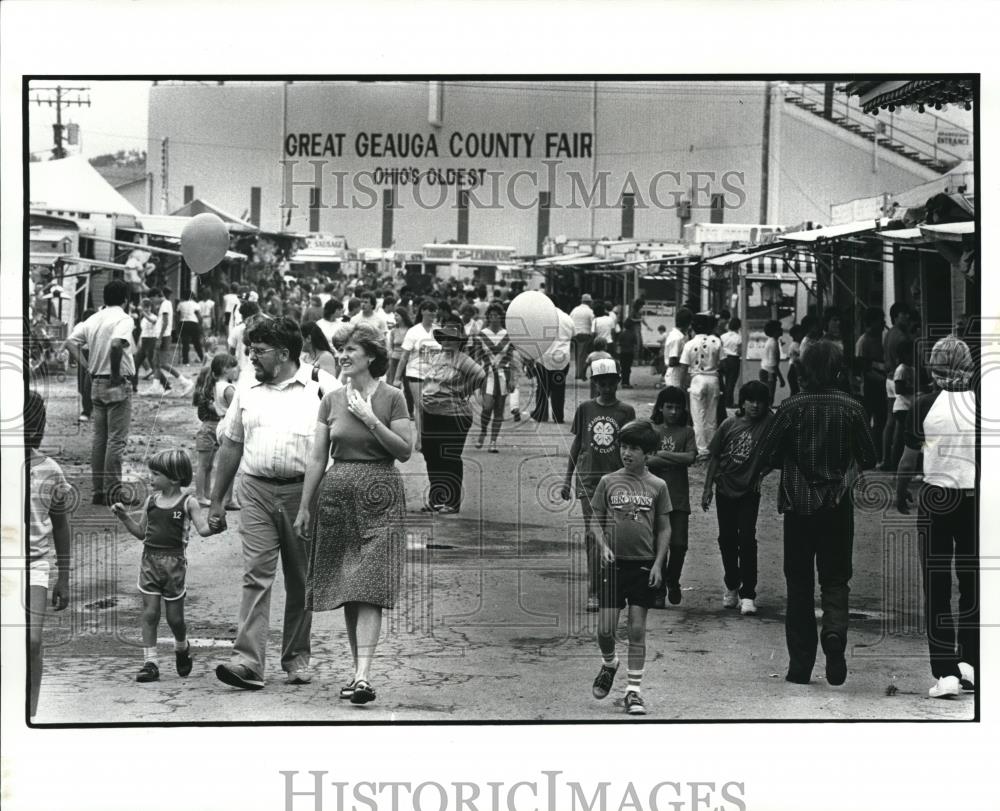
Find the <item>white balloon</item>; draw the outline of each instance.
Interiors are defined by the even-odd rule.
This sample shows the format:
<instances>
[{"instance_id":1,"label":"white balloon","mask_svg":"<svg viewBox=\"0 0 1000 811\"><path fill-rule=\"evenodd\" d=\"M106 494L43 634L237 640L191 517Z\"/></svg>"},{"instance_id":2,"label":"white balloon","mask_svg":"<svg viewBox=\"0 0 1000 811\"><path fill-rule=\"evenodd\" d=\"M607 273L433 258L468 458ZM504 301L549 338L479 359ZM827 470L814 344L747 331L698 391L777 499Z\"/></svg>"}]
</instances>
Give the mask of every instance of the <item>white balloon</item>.
<instances>
[{"instance_id":1,"label":"white balloon","mask_svg":"<svg viewBox=\"0 0 1000 811\"><path fill-rule=\"evenodd\" d=\"M505 321L508 334L512 343L532 360L537 360L546 352L558 335L559 329L559 319L556 307L546 295L538 291L526 291L516 296L507 308Z\"/></svg>"},{"instance_id":2,"label":"white balloon","mask_svg":"<svg viewBox=\"0 0 1000 811\"><path fill-rule=\"evenodd\" d=\"M197 274L204 274L216 267L224 258L229 247L229 234L227 226L217 215L206 212L193 217L185 226L181 235L181 252L189 267Z\"/></svg>"}]
</instances>

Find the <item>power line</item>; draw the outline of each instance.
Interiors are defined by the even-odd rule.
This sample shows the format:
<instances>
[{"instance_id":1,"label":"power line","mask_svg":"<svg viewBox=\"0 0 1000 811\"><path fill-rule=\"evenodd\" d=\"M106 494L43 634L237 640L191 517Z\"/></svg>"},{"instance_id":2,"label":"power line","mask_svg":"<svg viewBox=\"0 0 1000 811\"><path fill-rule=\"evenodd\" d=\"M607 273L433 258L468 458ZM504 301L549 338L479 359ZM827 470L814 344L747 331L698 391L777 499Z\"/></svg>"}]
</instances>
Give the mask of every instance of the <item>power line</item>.
<instances>
[{"instance_id":1,"label":"power line","mask_svg":"<svg viewBox=\"0 0 1000 811\"><path fill-rule=\"evenodd\" d=\"M40 106L44 104L56 107L56 122L53 127L54 148L52 152L54 160L66 157L66 151L63 144L62 106L90 106L90 98L77 97L72 99L63 98L63 93L82 93L90 90L90 87L69 87L57 86L49 87L32 88L33 93L52 93L56 95L45 98L37 95L31 100ZM71 138L71 142L76 139Z\"/></svg>"}]
</instances>

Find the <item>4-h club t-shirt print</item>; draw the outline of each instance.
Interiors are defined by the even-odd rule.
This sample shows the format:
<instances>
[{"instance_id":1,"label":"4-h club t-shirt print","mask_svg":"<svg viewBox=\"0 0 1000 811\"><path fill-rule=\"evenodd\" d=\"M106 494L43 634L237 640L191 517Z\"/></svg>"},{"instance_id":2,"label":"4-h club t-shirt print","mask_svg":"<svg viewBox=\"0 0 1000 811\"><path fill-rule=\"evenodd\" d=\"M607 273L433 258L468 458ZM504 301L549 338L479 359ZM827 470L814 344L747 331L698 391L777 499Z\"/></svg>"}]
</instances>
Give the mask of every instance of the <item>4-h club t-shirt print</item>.
<instances>
[{"instance_id":1,"label":"4-h club t-shirt print","mask_svg":"<svg viewBox=\"0 0 1000 811\"><path fill-rule=\"evenodd\" d=\"M622 426L635 419L635 411L632 406L618 401L610 405L601 405L595 399L581 403L576 412L572 427L573 433L580 438L580 449L576 469L578 480L588 493L592 494L601 477L622 467L618 439Z\"/></svg>"}]
</instances>

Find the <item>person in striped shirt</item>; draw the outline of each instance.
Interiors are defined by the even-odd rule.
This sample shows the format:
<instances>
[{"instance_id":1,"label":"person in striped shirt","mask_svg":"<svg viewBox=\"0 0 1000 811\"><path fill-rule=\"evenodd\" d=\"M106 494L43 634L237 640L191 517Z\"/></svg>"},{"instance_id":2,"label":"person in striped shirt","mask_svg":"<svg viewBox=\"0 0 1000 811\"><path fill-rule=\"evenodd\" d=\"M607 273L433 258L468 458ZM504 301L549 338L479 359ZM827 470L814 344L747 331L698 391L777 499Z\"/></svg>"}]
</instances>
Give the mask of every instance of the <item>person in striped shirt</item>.
<instances>
[{"instance_id":1,"label":"person in striped shirt","mask_svg":"<svg viewBox=\"0 0 1000 811\"><path fill-rule=\"evenodd\" d=\"M51 585L51 604L56 611L65 610L70 603L69 578L71 542L67 511L71 489L58 463L39 451L46 427L46 408L43 398L34 391L29 391L24 410L25 441L29 457L27 469L29 501L28 549L29 685L29 716L34 717L37 711L43 666L43 626ZM50 582L51 545L54 545L58 574L53 586Z\"/></svg>"},{"instance_id":2,"label":"person in striped shirt","mask_svg":"<svg viewBox=\"0 0 1000 811\"><path fill-rule=\"evenodd\" d=\"M475 346L474 359L478 361L486 373L483 391L483 407L481 417L481 432L475 447L482 449L492 422L491 440L488 453L498 453L497 441L502 425L506 399L512 388L512 365L513 345L503 324L504 310L502 306L490 305L486 311L486 324L474 337Z\"/></svg>"},{"instance_id":3,"label":"person in striped shirt","mask_svg":"<svg viewBox=\"0 0 1000 811\"><path fill-rule=\"evenodd\" d=\"M842 350L830 340L813 340L802 354L803 391L786 399L777 410L769 429L758 445L758 465L781 470L777 509L784 515L784 566L787 594L785 627L789 664L786 681L804 685L810 681L817 650L817 630L814 609L814 581L818 573L823 614L820 641L826 656L826 679L832 685L844 684L848 672L844 653L847 645L849 584L852 574L854 520L848 470L874 468L878 456L865 411L859 401L836 388L843 366Z\"/></svg>"}]
</instances>

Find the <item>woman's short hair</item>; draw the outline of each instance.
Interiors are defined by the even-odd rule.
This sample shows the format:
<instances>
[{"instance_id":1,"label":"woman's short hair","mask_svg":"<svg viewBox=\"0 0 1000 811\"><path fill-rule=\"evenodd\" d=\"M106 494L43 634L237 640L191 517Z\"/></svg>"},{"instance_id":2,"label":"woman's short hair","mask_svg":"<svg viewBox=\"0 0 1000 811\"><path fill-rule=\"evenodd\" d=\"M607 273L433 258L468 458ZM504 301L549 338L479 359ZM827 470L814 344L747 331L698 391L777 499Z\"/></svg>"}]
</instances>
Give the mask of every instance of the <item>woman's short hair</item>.
<instances>
[{"instance_id":1,"label":"woman's short hair","mask_svg":"<svg viewBox=\"0 0 1000 811\"><path fill-rule=\"evenodd\" d=\"M386 348L384 336L372 325L365 323L360 323L353 325L346 337L345 343L352 343L358 346L370 360L369 371L373 379L383 376L388 369L388 353Z\"/></svg>"},{"instance_id":2,"label":"woman's short hair","mask_svg":"<svg viewBox=\"0 0 1000 811\"><path fill-rule=\"evenodd\" d=\"M299 325L293 318L285 317L272 319L262 319L247 330L246 337L248 343L263 343L271 347L287 349L289 355L289 361L298 362L302 346L302 336Z\"/></svg>"},{"instance_id":3,"label":"woman's short hair","mask_svg":"<svg viewBox=\"0 0 1000 811\"><path fill-rule=\"evenodd\" d=\"M419 302L417 310L418 314L418 318L422 318L424 311L429 310L433 311L436 314L439 308L439 303L435 300L431 298L425 298Z\"/></svg>"},{"instance_id":4,"label":"woman's short hair","mask_svg":"<svg viewBox=\"0 0 1000 811\"><path fill-rule=\"evenodd\" d=\"M840 348L832 341L822 339L809 342L801 357L803 384L803 388L812 391L816 391L836 387L838 377L843 366L843 354Z\"/></svg>"},{"instance_id":5,"label":"woman's short hair","mask_svg":"<svg viewBox=\"0 0 1000 811\"><path fill-rule=\"evenodd\" d=\"M193 476L192 464L189 455L183 450L165 450L155 453L148 461L148 466L150 470L160 473L180 486L185 487L191 484Z\"/></svg>"},{"instance_id":6,"label":"woman's short hair","mask_svg":"<svg viewBox=\"0 0 1000 811\"><path fill-rule=\"evenodd\" d=\"M650 421L646 420L634 420L627 423L621 430L619 437L619 444L638 447L646 454L650 454L656 451L660 444L660 437Z\"/></svg>"},{"instance_id":7,"label":"woman's short hair","mask_svg":"<svg viewBox=\"0 0 1000 811\"><path fill-rule=\"evenodd\" d=\"M606 351L608 343L606 339L602 337L598 337L593 340L593 351Z\"/></svg>"}]
</instances>

